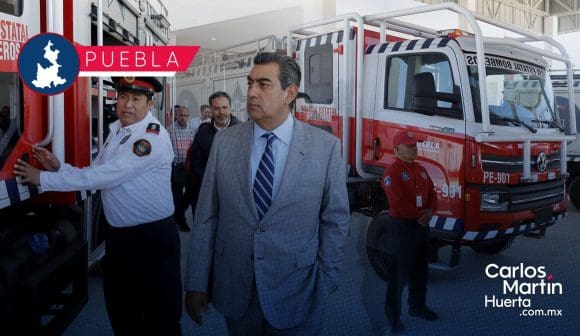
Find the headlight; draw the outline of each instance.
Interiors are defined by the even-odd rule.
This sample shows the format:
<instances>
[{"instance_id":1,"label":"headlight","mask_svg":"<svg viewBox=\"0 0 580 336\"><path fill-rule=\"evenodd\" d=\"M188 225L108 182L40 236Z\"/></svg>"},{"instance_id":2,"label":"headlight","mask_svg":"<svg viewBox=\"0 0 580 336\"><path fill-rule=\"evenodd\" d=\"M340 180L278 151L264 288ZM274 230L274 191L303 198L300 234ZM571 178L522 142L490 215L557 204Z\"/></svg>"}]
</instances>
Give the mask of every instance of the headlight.
<instances>
[{"instance_id":1,"label":"headlight","mask_svg":"<svg viewBox=\"0 0 580 336\"><path fill-rule=\"evenodd\" d=\"M499 192L481 192L481 198L480 207L482 211L495 212L507 211L509 203L508 201L508 197L507 193Z\"/></svg>"}]
</instances>

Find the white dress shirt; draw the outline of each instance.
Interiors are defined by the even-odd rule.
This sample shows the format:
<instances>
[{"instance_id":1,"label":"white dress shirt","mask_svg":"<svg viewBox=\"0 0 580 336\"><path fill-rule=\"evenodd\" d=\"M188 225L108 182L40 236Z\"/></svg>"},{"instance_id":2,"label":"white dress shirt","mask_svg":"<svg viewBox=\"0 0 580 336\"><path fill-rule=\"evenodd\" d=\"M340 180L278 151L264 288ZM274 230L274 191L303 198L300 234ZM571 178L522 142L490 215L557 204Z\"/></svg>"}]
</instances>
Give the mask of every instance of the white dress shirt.
<instances>
[{"instance_id":1,"label":"white dress shirt","mask_svg":"<svg viewBox=\"0 0 580 336\"><path fill-rule=\"evenodd\" d=\"M253 140L251 148L250 173L251 187L253 187L255 178L259 163L265 150L267 143L267 139L261 136L264 134L270 132L274 133L276 137L272 143L272 147L275 163L274 178L272 192L272 201L276 197L284 170L288 154L289 149L292 139L294 124L294 118L290 113L287 119L280 125L272 131L268 131L261 128L258 124L254 122L253 135Z\"/></svg>"},{"instance_id":2,"label":"white dress shirt","mask_svg":"<svg viewBox=\"0 0 580 336\"><path fill-rule=\"evenodd\" d=\"M174 211L170 182L172 163L174 156L171 142L167 132L149 111L145 119L123 128L118 120L110 125L110 133L103 148L91 166L84 168L73 167L68 164L62 164L58 172L41 172L40 179L42 191L101 190L101 194L105 215L110 225L117 227L127 227L159 220L170 216ZM138 148L137 144L146 144L150 144L150 154L144 154L143 147ZM157 124L158 134L150 128L149 124Z\"/></svg>"}]
</instances>

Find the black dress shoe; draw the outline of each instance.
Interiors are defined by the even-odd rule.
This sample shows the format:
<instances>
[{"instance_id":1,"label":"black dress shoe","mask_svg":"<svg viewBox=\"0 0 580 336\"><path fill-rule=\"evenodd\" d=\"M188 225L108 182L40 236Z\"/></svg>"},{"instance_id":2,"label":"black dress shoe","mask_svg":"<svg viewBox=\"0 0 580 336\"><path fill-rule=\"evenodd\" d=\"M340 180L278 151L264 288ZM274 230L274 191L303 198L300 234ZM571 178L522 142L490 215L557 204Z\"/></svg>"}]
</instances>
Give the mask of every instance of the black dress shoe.
<instances>
[{"instance_id":1,"label":"black dress shoe","mask_svg":"<svg viewBox=\"0 0 580 336\"><path fill-rule=\"evenodd\" d=\"M427 307L425 306L423 307L418 309L414 309L410 308L409 310L409 314L410 316L419 317L426 320L431 321L438 319L438 315Z\"/></svg>"}]
</instances>

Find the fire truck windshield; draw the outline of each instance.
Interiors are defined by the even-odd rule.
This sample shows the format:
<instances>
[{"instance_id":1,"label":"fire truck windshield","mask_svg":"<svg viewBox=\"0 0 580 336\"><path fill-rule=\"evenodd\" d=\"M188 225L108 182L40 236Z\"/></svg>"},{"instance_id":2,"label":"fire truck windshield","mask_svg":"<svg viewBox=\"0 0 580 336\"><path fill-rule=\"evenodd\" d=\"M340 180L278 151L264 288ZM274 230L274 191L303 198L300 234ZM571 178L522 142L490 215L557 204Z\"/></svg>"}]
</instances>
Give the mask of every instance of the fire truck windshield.
<instances>
[{"instance_id":1,"label":"fire truck windshield","mask_svg":"<svg viewBox=\"0 0 580 336\"><path fill-rule=\"evenodd\" d=\"M523 126L535 133L536 128L557 128L561 130L558 113L554 106L554 98L551 82L547 76L540 76L498 67L486 67L486 81L487 97L491 124L495 125L519 127ZM479 94L477 70L477 65L468 66L472 96L474 97L475 117L476 122L482 122Z\"/></svg>"}]
</instances>

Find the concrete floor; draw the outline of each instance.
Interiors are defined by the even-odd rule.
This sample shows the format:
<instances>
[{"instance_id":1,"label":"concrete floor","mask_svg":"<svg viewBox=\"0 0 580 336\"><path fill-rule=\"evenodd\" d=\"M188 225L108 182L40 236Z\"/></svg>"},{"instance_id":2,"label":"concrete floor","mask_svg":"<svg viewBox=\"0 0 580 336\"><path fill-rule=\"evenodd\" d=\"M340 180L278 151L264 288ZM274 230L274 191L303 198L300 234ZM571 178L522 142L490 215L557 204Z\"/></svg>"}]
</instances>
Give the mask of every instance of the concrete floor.
<instances>
[{"instance_id":1,"label":"concrete floor","mask_svg":"<svg viewBox=\"0 0 580 336\"><path fill-rule=\"evenodd\" d=\"M580 229L577 224L580 220L580 212L571 208L569 216L548 230L547 236L541 239L518 237L510 248L500 254L490 256L478 254L469 248L462 248L461 265L449 271L430 270L428 305L439 313L439 319L432 323L408 316L404 304L402 320L408 335L580 335L580 308L578 304L580 300ZM331 298L325 318L323 335L380 335L386 323L383 311L385 284L373 271L366 256L364 237L370 218L354 213L351 218L350 235L347 242L341 287ZM561 309L564 316L521 317L521 308L493 308L484 306L485 295L506 298L514 295L502 295L502 280L486 278L484 268L491 263L501 265L544 265L547 271L554 276L554 280L563 283L564 295L523 295L532 300L532 309ZM89 302L64 335L113 335L105 312L101 277L91 277L89 285ZM218 312L212 311L204 320L204 325L198 328L185 313L182 319L183 335L226 335L225 322ZM181 233L182 259L184 264L188 234ZM445 251L441 251L441 256L445 257Z\"/></svg>"}]
</instances>

